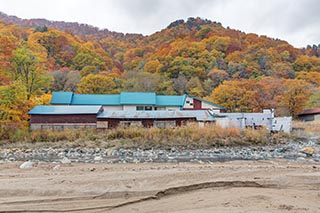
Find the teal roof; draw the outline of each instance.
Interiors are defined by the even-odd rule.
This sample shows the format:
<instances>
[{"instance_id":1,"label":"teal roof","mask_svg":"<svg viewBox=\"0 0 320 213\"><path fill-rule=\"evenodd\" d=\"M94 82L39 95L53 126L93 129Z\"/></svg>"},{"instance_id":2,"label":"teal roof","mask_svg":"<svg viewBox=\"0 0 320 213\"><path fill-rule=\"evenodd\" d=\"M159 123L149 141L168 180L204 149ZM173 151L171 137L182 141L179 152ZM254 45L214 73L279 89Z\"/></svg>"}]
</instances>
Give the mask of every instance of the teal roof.
<instances>
[{"instance_id":1,"label":"teal roof","mask_svg":"<svg viewBox=\"0 0 320 213\"><path fill-rule=\"evenodd\" d=\"M120 104L123 105L156 105L156 95L155 93L141 92L121 92L120 95Z\"/></svg>"},{"instance_id":2,"label":"teal roof","mask_svg":"<svg viewBox=\"0 0 320 213\"><path fill-rule=\"evenodd\" d=\"M157 96L156 99L156 105L159 106L180 106L182 107L184 103L185 97L186 96Z\"/></svg>"},{"instance_id":3,"label":"teal roof","mask_svg":"<svg viewBox=\"0 0 320 213\"><path fill-rule=\"evenodd\" d=\"M52 98L50 103L53 104L71 104L72 99L73 95L73 92L53 92L52 94Z\"/></svg>"},{"instance_id":4,"label":"teal roof","mask_svg":"<svg viewBox=\"0 0 320 213\"><path fill-rule=\"evenodd\" d=\"M33 115L58 115L77 114L98 114L102 106L37 106L28 112L28 114Z\"/></svg>"},{"instance_id":5,"label":"teal roof","mask_svg":"<svg viewBox=\"0 0 320 213\"><path fill-rule=\"evenodd\" d=\"M73 97L71 104L74 105L119 105L120 103L120 95L117 94L113 95L94 94L75 94Z\"/></svg>"},{"instance_id":6,"label":"teal roof","mask_svg":"<svg viewBox=\"0 0 320 213\"><path fill-rule=\"evenodd\" d=\"M51 104L54 105L106 105L104 106L113 105L142 105L165 106L178 106L183 107L187 95L179 96L174 96L156 95L155 93L147 92L122 92L119 94L73 94L73 92L53 92L52 95ZM188 96L196 99L210 104L219 108L224 108L224 107L193 96Z\"/></svg>"}]
</instances>

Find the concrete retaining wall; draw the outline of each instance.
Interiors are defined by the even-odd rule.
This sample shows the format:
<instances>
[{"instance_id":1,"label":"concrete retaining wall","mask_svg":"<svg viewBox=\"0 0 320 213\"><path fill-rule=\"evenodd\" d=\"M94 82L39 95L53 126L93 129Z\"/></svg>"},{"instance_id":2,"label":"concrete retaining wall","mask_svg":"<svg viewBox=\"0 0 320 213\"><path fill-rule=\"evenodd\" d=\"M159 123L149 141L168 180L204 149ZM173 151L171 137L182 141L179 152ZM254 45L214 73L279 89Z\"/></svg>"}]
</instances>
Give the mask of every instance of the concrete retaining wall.
<instances>
[{"instance_id":1,"label":"concrete retaining wall","mask_svg":"<svg viewBox=\"0 0 320 213\"><path fill-rule=\"evenodd\" d=\"M91 128L96 128L96 123L77 123L73 124L63 123L33 123L31 124L30 125L30 130L56 130L73 129Z\"/></svg>"}]
</instances>

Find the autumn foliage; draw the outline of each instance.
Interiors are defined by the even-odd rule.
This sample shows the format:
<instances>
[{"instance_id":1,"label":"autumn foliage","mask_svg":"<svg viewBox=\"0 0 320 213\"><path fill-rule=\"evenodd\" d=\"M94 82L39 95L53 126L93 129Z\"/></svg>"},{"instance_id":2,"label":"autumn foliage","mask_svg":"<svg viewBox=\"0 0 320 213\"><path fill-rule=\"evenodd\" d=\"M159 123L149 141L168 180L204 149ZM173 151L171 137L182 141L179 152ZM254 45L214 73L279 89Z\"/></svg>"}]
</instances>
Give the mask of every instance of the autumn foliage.
<instances>
[{"instance_id":1,"label":"autumn foliage","mask_svg":"<svg viewBox=\"0 0 320 213\"><path fill-rule=\"evenodd\" d=\"M115 93L121 91L151 91L160 94L180 95L186 93L201 97L222 105L232 111L240 110L251 111L258 111L264 108L277 108L279 114L297 115L299 111L305 107L319 107L318 94L320 82L320 46L314 45L299 50L285 41L270 38L223 27L220 23L198 18L190 18L186 21L180 20L171 23L167 28L148 36L132 34L127 35L98 29L88 25L60 22L47 22L43 20L25 20L8 18L4 15L0 14L4 22L0 22L0 79L1 93L0 112L2 122L16 121L18 116L25 121L29 118L26 113L42 95L61 90L82 93ZM14 95L9 94L11 89Z\"/></svg>"}]
</instances>

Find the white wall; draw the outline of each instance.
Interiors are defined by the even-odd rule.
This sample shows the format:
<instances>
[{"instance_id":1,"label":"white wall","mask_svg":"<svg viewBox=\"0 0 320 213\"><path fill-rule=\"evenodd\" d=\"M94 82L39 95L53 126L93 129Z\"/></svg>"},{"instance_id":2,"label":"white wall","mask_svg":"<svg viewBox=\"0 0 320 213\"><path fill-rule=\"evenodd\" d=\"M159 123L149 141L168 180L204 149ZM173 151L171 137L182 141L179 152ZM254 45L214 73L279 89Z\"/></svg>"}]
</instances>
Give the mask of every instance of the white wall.
<instances>
[{"instance_id":1,"label":"white wall","mask_svg":"<svg viewBox=\"0 0 320 213\"><path fill-rule=\"evenodd\" d=\"M225 117L223 118L216 118L216 125L217 125L223 128L241 128L241 121L236 119L236 118Z\"/></svg>"},{"instance_id":2,"label":"white wall","mask_svg":"<svg viewBox=\"0 0 320 213\"><path fill-rule=\"evenodd\" d=\"M190 109L192 109L193 108L193 98L189 97L186 97L185 102L183 108ZM190 101L189 102L189 103L186 102ZM190 105L191 103L192 105Z\"/></svg>"},{"instance_id":3,"label":"white wall","mask_svg":"<svg viewBox=\"0 0 320 213\"><path fill-rule=\"evenodd\" d=\"M119 106L103 106L103 108L105 111L109 111L110 109L110 111L123 110L123 106L121 105Z\"/></svg>"},{"instance_id":4,"label":"white wall","mask_svg":"<svg viewBox=\"0 0 320 213\"><path fill-rule=\"evenodd\" d=\"M128 111L136 111L136 105L123 105L123 110Z\"/></svg>"},{"instance_id":5,"label":"white wall","mask_svg":"<svg viewBox=\"0 0 320 213\"><path fill-rule=\"evenodd\" d=\"M175 111L180 110L180 107L165 107L165 110L170 111Z\"/></svg>"},{"instance_id":6,"label":"white wall","mask_svg":"<svg viewBox=\"0 0 320 213\"><path fill-rule=\"evenodd\" d=\"M273 131L289 133L291 132L291 129L292 117L275 117L272 122L273 126L272 124L272 129Z\"/></svg>"},{"instance_id":7,"label":"white wall","mask_svg":"<svg viewBox=\"0 0 320 213\"><path fill-rule=\"evenodd\" d=\"M219 115L224 116L226 117L217 117L216 120L216 124L224 128L233 127L240 128L244 128L247 126L263 126L267 128L267 129L271 131L290 132L291 130L292 117L274 117L274 111L272 110L265 110L261 113L219 113Z\"/></svg>"}]
</instances>

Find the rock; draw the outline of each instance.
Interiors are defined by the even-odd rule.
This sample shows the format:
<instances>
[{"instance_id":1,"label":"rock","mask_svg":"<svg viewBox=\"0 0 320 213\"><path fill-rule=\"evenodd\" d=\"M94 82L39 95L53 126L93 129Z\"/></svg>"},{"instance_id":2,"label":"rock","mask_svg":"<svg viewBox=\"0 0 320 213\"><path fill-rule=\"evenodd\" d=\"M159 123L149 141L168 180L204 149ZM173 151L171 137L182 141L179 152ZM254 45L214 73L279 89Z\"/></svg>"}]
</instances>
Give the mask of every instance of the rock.
<instances>
[{"instance_id":1,"label":"rock","mask_svg":"<svg viewBox=\"0 0 320 213\"><path fill-rule=\"evenodd\" d=\"M141 163L139 162L141 161L136 158L135 157L132 161L132 163L136 163L134 164Z\"/></svg>"},{"instance_id":2,"label":"rock","mask_svg":"<svg viewBox=\"0 0 320 213\"><path fill-rule=\"evenodd\" d=\"M113 156L114 154L115 149L114 148L110 148L106 150L106 155L109 156Z\"/></svg>"},{"instance_id":3,"label":"rock","mask_svg":"<svg viewBox=\"0 0 320 213\"><path fill-rule=\"evenodd\" d=\"M104 159L100 156L96 156L95 158L94 156L94 161L102 161Z\"/></svg>"},{"instance_id":4,"label":"rock","mask_svg":"<svg viewBox=\"0 0 320 213\"><path fill-rule=\"evenodd\" d=\"M21 169L25 169L32 168L33 167L33 163L31 161L27 161L23 163L22 163L19 168Z\"/></svg>"},{"instance_id":5,"label":"rock","mask_svg":"<svg viewBox=\"0 0 320 213\"><path fill-rule=\"evenodd\" d=\"M63 164L71 164L71 160L70 160L66 157L65 157L59 161Z\"/></svg>"},{"instance_id":6,"label":"rock","mask_svg":"<svg viewBox=\"0 0 320 213\"><path fill-rule=\"evenodd\" d=\"M53 170L56 171L60 169L60 165L57 165L53 167Z\"/></svg>"},{"instance_id":7,"label":"rock","mask_svg":"<svg viewBox=\"0 0 320 213\"><path fill-rule=\"evenodd\" d=\"M202 164L203 164L205 163L201 160L197 160L197 163Z\"/></svg>"},{"instance_id":8,"label":"rock","mask_svg":"<svg viewBox=\"0 0 320 213\"><path fill-rule=\"evenodd\" d=\"M313 147L305 147L303 148L299 151L307 155L308 156L312 156L314 154L315 150Z\"/></svg>"},{"instance_id":9,"label":"rock","mask_svg":"<svg viewBox=\"0 0 320 213\"><path fill-rule=\"evenodd\" d=\"M302 157L299 157L295 160L300 161L305 161L306 159Z\"/></svg>"},{"instance_id":10,"label":"rock","mask_svg":"<svg viewBox=\"0 0 320 213\"><path fill-rule=\"evenodd\" d=\"M320 158L315 158L314 161L316 162L320 162Z\"/></svg>"},{"instance_id":11,"label":"rock","mask_svg":"<svg viewBox=\"0 0 320 213\"><path fill-rule=\"evenodd\" d=\"M65 153L63 152L59 152L57 155L58 158L65 157Z\"/></svg>"}]
</instances>

